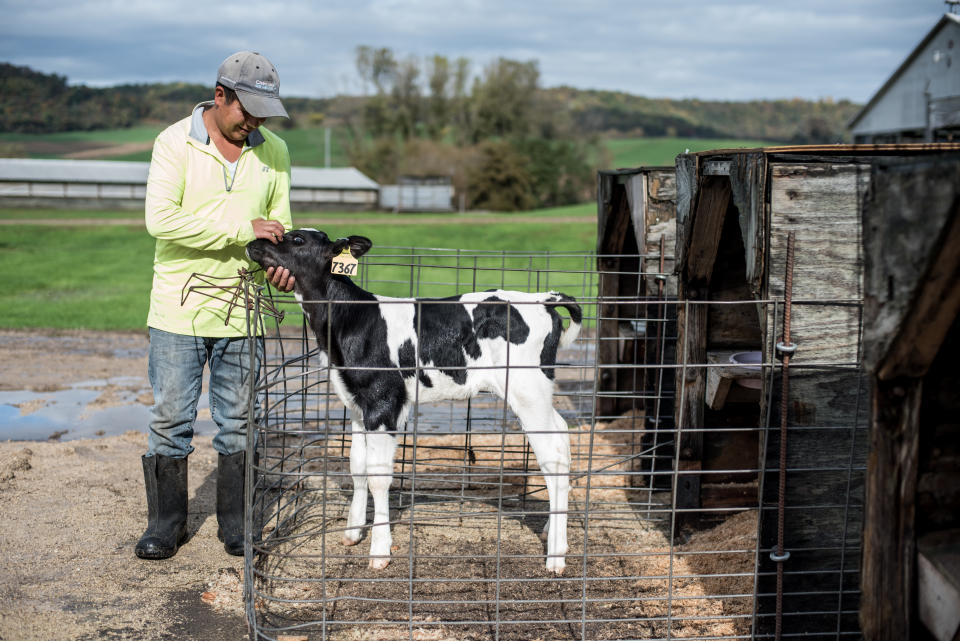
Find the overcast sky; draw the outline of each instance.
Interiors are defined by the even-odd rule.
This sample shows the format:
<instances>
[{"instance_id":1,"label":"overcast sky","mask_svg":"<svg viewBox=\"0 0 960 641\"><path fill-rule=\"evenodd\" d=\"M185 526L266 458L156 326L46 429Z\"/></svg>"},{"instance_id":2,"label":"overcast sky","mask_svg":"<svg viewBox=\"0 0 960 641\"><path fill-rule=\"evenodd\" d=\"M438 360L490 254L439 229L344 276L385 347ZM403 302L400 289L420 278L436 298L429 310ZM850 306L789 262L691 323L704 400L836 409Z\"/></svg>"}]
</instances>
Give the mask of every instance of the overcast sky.
<instances>
[{"instance_id":1,"label":"overcast sky","mask_svg":"<svg viewBox=\"0 0 960 641\"><path fill-rule=\"evenodd\" d=\"M496 57L539 61L542 85L617 90L650 97L743 100L765 98L845 98L864 103L947 11L943 0L482 0L337 0L213 3L179 0L0 0L0 60L66 76L71 84L104 85L181 81L212 84L218 64L234 50L255 49L270 58L280 71L282 96L319 97L363 91L353 64L356 46L390 47L400 57L438 54L469 57L475 74Z\"/></svg>"}]
</instances>

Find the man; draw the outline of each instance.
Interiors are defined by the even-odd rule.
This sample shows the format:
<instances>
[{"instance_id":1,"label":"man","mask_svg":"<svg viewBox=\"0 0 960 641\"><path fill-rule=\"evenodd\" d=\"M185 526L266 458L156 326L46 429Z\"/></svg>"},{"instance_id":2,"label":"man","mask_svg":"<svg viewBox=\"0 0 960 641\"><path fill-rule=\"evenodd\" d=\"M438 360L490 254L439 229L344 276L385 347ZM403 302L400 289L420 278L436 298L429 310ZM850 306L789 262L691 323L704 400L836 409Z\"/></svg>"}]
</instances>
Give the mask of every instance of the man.
<instances>
[{"instance_id":1,"label":"man","mask_svg":"<svg viewBox=\"0 0 960 641\"><path fill-rule=\"evenodd\" d=\"M256 377L263 351L262 338L248 342L244 313L228 312L228 303L193 292L181 305L183 287L193 272L216 277L236 277L239 268L251 266L244 252L246 244L259 237L277 243L292 225L289 202L290 162L285 142L261 126L267 117L288 116L279 98L279 77L273 65L261 54L243 51L230 56L220 65L213 100L197 105L190 116L164 130L155 141L147 184L145 213L148 232L157 239L149 316L150 349L148 371L154 397L147 453L142 457L148 508L148 527L134 550L141 559L161 559L173 556L187 536L187 464L204 364L209 364L209 392L211 415L219 430L213 442L218 454L217 495L218 534L229 554L243 555L243 492L250 377ZM285 268L267 270L266 277L278 290L290 291L295 280ZM256 365L251 371L250 350L256 354Z\"/></svg>"}]
</instances>

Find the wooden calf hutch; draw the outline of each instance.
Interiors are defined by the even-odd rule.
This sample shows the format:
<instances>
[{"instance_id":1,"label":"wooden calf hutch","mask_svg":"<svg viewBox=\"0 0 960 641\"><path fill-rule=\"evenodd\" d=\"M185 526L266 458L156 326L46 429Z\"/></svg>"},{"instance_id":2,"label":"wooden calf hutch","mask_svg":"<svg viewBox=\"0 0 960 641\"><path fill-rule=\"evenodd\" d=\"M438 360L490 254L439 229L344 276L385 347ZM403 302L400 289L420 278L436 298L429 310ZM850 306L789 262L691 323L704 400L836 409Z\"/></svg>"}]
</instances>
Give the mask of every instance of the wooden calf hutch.
<instances>
[{"instance_id":1,"label":"wooden calf hutch","mask_svg":"<svg viewBox=\"0 0 960 641\"><path fill-rule=\"evenodd\" d=\"M960 624L960 375L956 359L960 352L960 153L917 158L887 159L876 162L863 212L865 263L865 300L864 359L872 388L871 451L867 467L866 482L861 621L868 640L925 638L924 627L939 641L958 639Z\"/></svg>"},{"instance_id":2,"label":"wooden calf hutch","mask_svg":"<svg viewBox=\"0 0 960 641\"><path fill-rule=\"evenodd\" d=\"M673 455L667 434L673 429L674 380L671 367L675 363L676 317L675 241L676 237L676 183L674 167L641 167L600 172L598 176L598 219L597 258L599 306L598 319L600 336L597 345L597 417L614 419L626 413L641 417L647 429L640 450L649 454L636 459L637 469L657 470L656 486L669 487ZM641 475L631 480L647 482Z\"/></svg>"},{"instance_id":3,"label":"wooden calf hutch","mask_svg":"<svg viewBox=\"0 0 960 641\"><path fill-rule=\"evenodd\" d=\"M862 236L865 203L873 165L905 158L920 160L947 148L936 145L845 146L839 145L713 151L676 157L678 313L675 422L678 427L675 500L676 536L716 516L750 506L759 507L754 638L803 635L807 638L837 638L858 634L859 584L864 472L868 450L869 388L861 362L864 294Z\"/></svg>"}]
</instances>

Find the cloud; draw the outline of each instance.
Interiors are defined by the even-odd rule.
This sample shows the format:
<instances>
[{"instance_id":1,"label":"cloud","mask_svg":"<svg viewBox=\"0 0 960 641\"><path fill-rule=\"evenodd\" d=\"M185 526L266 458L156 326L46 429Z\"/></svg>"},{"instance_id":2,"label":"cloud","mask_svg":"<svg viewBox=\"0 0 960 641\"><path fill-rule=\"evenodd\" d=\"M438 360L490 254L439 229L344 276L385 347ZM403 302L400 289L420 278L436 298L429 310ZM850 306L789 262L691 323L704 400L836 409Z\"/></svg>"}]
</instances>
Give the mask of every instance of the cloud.
<instances>
[{"instance_id":1,"label":"cloud","mask_svg":"<svg viewBox=\"0 0 960 641\"><path fill-rule=\"evenodd\" d=\"M71 82L98 86L135 82L184 81L211 84L218 63L234 50L255 49L267 55L280 69L283 95L323 96L360 90L354 67L354 50L360 44L391 47L399 57L440 54L471 59L475 73L497 57L538 60L543 84L617 90L654 97L694 97L729 100L830 96L865 101L934 25L944 9L941 0L811 0L789 3L748 0L709 2L690 0L596 0L590 3L568 0L459 0L331 0L320 3L298 0L250 5L201 6L189 1L91 0L81 3L58 0L0 0L5 21L0 27L0 59L68 77Z\"/></svg>"}]
</instances>

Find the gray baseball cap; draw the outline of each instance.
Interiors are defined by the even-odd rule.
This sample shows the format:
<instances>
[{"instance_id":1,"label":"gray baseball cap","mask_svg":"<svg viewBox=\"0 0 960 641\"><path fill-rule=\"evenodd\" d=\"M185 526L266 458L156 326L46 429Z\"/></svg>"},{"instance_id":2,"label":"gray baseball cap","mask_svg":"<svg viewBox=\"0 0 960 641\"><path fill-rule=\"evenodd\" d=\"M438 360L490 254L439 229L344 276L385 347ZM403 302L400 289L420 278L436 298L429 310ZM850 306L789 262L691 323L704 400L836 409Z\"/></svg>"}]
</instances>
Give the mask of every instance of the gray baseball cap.
<instances>
[{"instance_id":1,"label":"gray baseball cap","mask_svg":"<svg viewBox=\"0 0 960 641\"><path fill-rule=\"evenodd\" d=\"M217 82L235 91L244 109L251 115L259 118L276 117L289 117L279 98L279 76L273 64L258 52L242 51L231 55L222 62L217 72Z\"/></svg>"}]
</instances>

